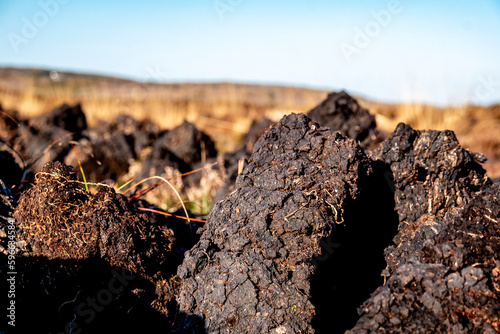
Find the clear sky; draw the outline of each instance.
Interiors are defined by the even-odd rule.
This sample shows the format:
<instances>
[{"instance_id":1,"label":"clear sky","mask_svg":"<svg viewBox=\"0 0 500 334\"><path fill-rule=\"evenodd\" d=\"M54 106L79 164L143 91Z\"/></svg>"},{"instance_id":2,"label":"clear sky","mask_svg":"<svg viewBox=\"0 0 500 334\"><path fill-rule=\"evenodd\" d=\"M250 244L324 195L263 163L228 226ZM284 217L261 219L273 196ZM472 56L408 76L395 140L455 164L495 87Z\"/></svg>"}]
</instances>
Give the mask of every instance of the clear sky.
<instances>
[{"instance_id":1,"label":"clear sky","mask_svg":"<svg viewBox=\"0 0 500 334\"><path fill-rule=\"evenodd\" d=\"M104 74L156 82L188 81L205 82L229 81L306 86L336 90L341 89L373 99L391 102L428 102L438 104L459 104L467 101L484 104L500 102L500 0L445 0L441 1L419 0L328 1L324 0L186 0L180 1L158 0L129 1L75 0L0 0L0 66L37 67Z\"/></svg>"}]
</instances>

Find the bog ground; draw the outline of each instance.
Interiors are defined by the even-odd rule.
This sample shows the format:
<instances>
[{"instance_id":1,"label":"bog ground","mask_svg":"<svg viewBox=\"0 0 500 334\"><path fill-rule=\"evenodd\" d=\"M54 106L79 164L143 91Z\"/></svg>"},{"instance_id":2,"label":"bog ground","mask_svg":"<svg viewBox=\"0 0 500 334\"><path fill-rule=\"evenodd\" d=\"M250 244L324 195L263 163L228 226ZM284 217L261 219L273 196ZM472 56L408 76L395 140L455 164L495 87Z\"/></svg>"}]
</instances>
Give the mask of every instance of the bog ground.
<instances>
[{"instance_id":1,"label":"bog ground","mask_svg":"<svg viewBox=\"0 0 500 334\"><path fill-rule=\"evenodd\" d=\"M34 73L25 70L12 87L1 86L0 101L5 104L0 121L0 199L0 233L2 273L16 271L16 329L25 332L54 333L346 333L497 333L500 329L500 185L494 178L499 151L498 133L489 131L499 122L497 106L448 109L421 107L419 115L401 111L411 106L389 106L359 100L344 92L330 93L295 89L292 95L306 101L315 94L321 98L309 107L305 102L291 114L282 97L293 88L246 86L245 100L216 100L223 87L241 91L241 85L192 86L194 92L213 90L211 94L192 99L186 95L186 86L153 88L180 92L164 107L175 115L163 124L159 108L147 119L140 113L115 114L81 96L81 104L68 98L67 104L54 104L46 114L37 109L30 113L22 83ZM76 93L95 83L94 78L64 74ZM422 129L411 122L412 117L423 117L433 109L437 129ZM474 150L462 143L471 139L464 129L467 121L471 133L480 128L483 136L473 143L485 150ZM62 96L40 90L31 96L42 105ZM38 89L52 85L41 71L32 84ZM114 87L118 95L123 87L134 83L118 81ZM214 113L203 119L201 105ZM197 101L181 107L180 100ZM14 270L7 259L15 257ZM395 124L401 118L410 122ZM236 130L227 134L224 127Z\"/></svg>"}]
</instances>

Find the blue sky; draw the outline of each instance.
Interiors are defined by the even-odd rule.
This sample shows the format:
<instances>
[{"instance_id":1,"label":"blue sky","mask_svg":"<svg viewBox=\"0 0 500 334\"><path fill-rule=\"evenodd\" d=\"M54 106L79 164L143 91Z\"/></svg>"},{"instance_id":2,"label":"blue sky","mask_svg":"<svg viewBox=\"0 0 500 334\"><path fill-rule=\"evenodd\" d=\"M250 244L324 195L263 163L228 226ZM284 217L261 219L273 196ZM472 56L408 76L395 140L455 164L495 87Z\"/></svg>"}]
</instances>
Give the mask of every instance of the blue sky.
<instances>
[{"instance_id":1,"label":"blue sky","mask_svg":"<svg viewBox=\"0 0 500 334\"><path fill-rule=\"evenodd\" d=\"M500 102L500 0L454 1L409 0L339 1L308 0L300 1L228 0L140 1L50 0L30 1L0 0L0 66L37 67L104 74L155 82L187 81L206 82L228 81L305 86L336 90L341 89L373 99L390 102L427 102L442 105L469 102L487 104Z\"/></svg>"}]
</instances>

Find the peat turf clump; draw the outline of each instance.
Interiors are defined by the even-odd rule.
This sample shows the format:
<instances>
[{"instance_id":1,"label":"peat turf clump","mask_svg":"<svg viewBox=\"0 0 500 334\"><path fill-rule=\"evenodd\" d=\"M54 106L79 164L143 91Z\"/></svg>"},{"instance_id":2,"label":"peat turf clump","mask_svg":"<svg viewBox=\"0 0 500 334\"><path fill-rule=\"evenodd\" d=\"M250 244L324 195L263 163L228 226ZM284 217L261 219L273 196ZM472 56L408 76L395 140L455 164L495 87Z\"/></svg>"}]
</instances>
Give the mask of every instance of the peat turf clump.
<instances>
[{"instance_id":1,"label":"peat turf clump","mask_svg":"<svg viewBox=\"0 0 500 334\"><path fill-rule=\"evenodd\" d=\"M397 211L403 227L415 221L424 214L432 214L441 219L450 208L464 206L475 194L492 184L480 163L486 160L480 153L473 153L461 147L453 131L426 130L422 131L413 129L408 125L400 123L390 138L372 153L371 158L376 161L381 161L389 168L387 176L393 181Z\"/></svg>"},{"instance_id":2,"label":"peat turf clump","mask_svg":"<svg viewBox=\"0 0 500 334\"><path fill-rule=\"evenodd\" d=\"M78 143L75 147L81 165L86 174L87 179L94 182L106 180L117 180L122 176L128 172L131 162L134 158L134 153L127 139L126 135L120 132L108 131L98 127L98 128L87 131L84 138L80 139ZM69 165L78 166L79 164L76 156L72 152L65 157L64 162Z\"/></svg>"},{"instance_id":3,"label":"peat turf clump","mask_svg":"<svg viewBox=\"0 0 500 334\"><path fill-rule=\"evenodd\" d=\"M479 192L489 186L491 182L480 163L486 159L480 154L471 152L461 147L454 133L448 130L444 131L430 130L421 131L412 129L409 125L400 123L390 138L386 139L378 148L371 153L371 157L374 161L375 170L389 185L394 193L395 209L399 217L399 233L394 239L396 247L391 246L386 251L386 258L390 272L410 258L421 258L421 248L425 240L435 235L443 228L445 224L439 222L450 210L464 206Z\"/></svg>"},{"instance_id":4,"label":"peat turf clump","mask_svg":"<svg viewBox=\"0 0 500 334\"><path fill-rule=\"evenodd\" d=\"M28 255L51 258L80 260L91 258L102 258L113 266L117 266L152 277L158 273L167 259L171 242L171 234L166 227L149 224L147 217L141 214L136 214L127 199L109 187L101 187L95 195L88 193L77 179L71 167L56 162L46 164L36 176L36 185L22 194L14 216L18 223L20 239L26 241L28 248Z\"/></svg>"},{"instance_id":5,"label":"peat turf clump","mask_svg":"<svg viewBox=\"0 0 500 334\"><path fill-rule=\"evenodd\" d=\"M74 166L78 166L77 156L71 151L73 146L89 181L118 180L126 175L143 178L155 175L170 176L191 171L202 162L217 157L215 145L209 136L199 130L192 124L186 121L173 129L163 131L154 123L148 120L139 121L128 115L120 115L110 122L101 120L95 128L88 128L85 115L80 104L72 105L64 104L55 108L51 112L34 118L30 121L26 120L14 121L5 115L0 121L0 139L21 155L29 169L34 172L40 171L45 162L59 161ZM130 170L133 165L135 170Z\"/></svg>"},{"instance_id":6,"label":"peat turf clump","mask_svg":"<svg viewBox=\"0 0 500 334\"><path fill-rule=\"evenodd\" d=\"M369 111L361 107L356 100L344 91L329 94L325 100L306 114L311 118L316 121L322 126L327 127L334 131L339 131L347 137L358 141L362 147L369 148L374 147L383 140L383 135L376 127L375 116L370 114Z\"/></svg>"},{"instance_id":7,"label":"peat turf clump","mask_svg":"<svg viewBox=\"0 0 500 334\"><path fill-rule=\"evenodd\" d=\"M65 156L71 151L70 142L80 140L87 129L87 124L85 115L80 104L70 105L64 104L54 108L51 112L35 117L30 120L20 118L16 112L9 111L0 118L0 140L8 146L16 155L17 162L22 164L23 169L38 172L46 161L63 161ZM12 177L11 174L5 177Z\"/></svg>"},{"instance_id":8,"label":"peat turf clump","mask_svg":"<svg viewBox=\"0 0 500 334\"><path fill-rule=\"evenodd\" d=\"M12 145L14 139L17 135L17 130L19 126L20 121L19 112L12 110L4 110L0 104L0 140L5 143Z\"/></svg>"},{"instance_id":9,"label":"peat turf clump","mask_svg":"<svg viewBox=\"0 0 500 334\"><path fill-rule=\"evenodd\" d=\"M159 134L158 137L152 145L150 153L144 159L141 165L139 175L141 179L154 176L161 176L168 179L197 169L201 167L209 161L213 161L217 156L215 145L211 138L206 134L198 129L191 123L184 121L182 124L171 130L167 130ZM189 183L200 183L201 174L197 174L184 179ZM184 185L181 182L180 186Z\"/></svg>"},{"instance_id":10,"label":"peat turf clump","mask_svg":"<svg viewBox=\"0 0 500 334\"><path fill-rule=\"evenodd\" d=\"M67 332L77 332L77 328L90 332L136 332L140 329L153 333L169 330L173 318L169 312L175 309L174 296L177 283L172 276L181 260L182 254L194 241L179 240L175 242L170 220L151 219L150 214L141 213L136 207L150 207L146 201L135 202L130 201L107 186L102 186L93 194L89 193L77 179L72 167L55 162L46 164L40 172L36 174L35 185L23 193L14 214L18 240L25 245L17 254L16 262L21 274L19 278L23 287L17 298L19 311L24 321L20 327L25 331L32 331L40 327L34 320L43 322L42 331Z\"/></svg>"},{"instance_id":11,"label":"peat turf clump","mask_svg":"<svg viewBox=\"0 0 500 334\"><path fill-rule=\"evenodd\" d=\"M464 295L465 309L456 308L467 317L467 321L463 321L464 327L479 332L489 332L493 327L497 333L500 329L500 261L497 257L500 253L500 184L496 183L480 193L454 217L450 217L450 221L436 238L425 243L423 249L424 261L431 263L441 263L456 272L460 272L464 279L463 285L452 286L461 290ZM470 286L475 286L475 291L468 291ZM470 279L467 275L475 277L475 279Z\"/></svg>"},{"instance_id":12,"label":"peat turf clump","mask_svg":"<svg viewBox=\"0 0 500 334\"><path fill-rule=\"evenodd\" d=\"M147 147L151 146L156 139L160 130L159 126L152 121L147 119L143 120L138 120L129 115L123 114L124 115L119 115L111 122L102 122L102 124L99 128L102 132L107 133L105 132L121 133L125 136L127 143L130 145L134 158L140 157L143 150Z\"/></svg>"},{"instance_id":13,"label":"peat turf clump","mask_svg":"<svg viewBox=\"0 0 500 334\"><path fill-rule=\"evenodd\" d=\"M77 134L79 136L83 131L87 129L87 124L86 117L82 109L80 104L71 105L63 104L56 107L49 113L34 118L32 125L38 129L50 128L55 127Z\"/></svg>"},{"instance_id":14,"label":"peat turf clump","mask_svg":"<svg viewBox=\"0 0 500 334\"><path fill-rule=\"evenodd\" d=\"M334 131L340 131L344 136L358 141L363 148L373 148L383 140L384 136L376 127L375 117L359 105L357 101L345 92L342 91L338 93L332 93L320 104L308 112L307 116L317 122L323 127L327 127ZM217 191L216 200L220 200L233 190L238 172L238 162L242 159L249 160L255 144L262 134L271 127L275 123L266 117L259 121L253 121L247 133L238 147L234 152L224 154L225 182Z\"/></svg>"},{"instance_id":15,"label":"peat turf clump","mask_svg":"<svg viewBox=\"0 0 500 334\"><path fill-rule=\"evenodd\" d=\"M64 157L70 152L71 148L68 142L79 140L87 127L86 118L79 104L73 105L64 104L55 108L49 113L36 117L30 121L24 121L20 123L17 130L17 134L13 139L12 145L15 150L20 153L34 172L40 171L44 162L51 161L63 161Z\"/></svg>"},{"instance_id":16,"label":"peat turf clump","mask_svg":"<svg viewBox=\"0 0 500 334\"><path fill-rule=\"evenodd\" d=\"M57 163L48 163L36 177L36 185L21 195L17 209L14 215L20 229L18 237L27 242L30 248L30 253L35 256L42 256L80 259L94 256L97 252L98 232L95 226L77 219L79 211L91 196L77 181L76 175L70 167ZM79 230L80 236L73 234Z\"/></svg>"},{"instance_id":17,"label":"peat turf clump","mask_svg":"<svg viewBox=\"0 0 500 334\"><path fill-rule=\"evenodd\" d=\"M191 123L184 121L182 124L171 130L165 132L155 143L154 148L165 148L172 153L185 164L189 168L193 167L196 163L201 162L203 159L214 158L218 155L214 143L210 137L198 129Z\"/></svg>"},{"instance_id":18,"label":"peat turf clump","mask_svg":"<svg viewBox=\"0 0 500 334\"><path fill-rule=\"evenodd\" d=\"M159 130L155 124L148 120L139 121L128 115L120 115L110 122L104 121L100 121L95 128L90 129L84 132L84 137L80 139L78 143L75 147L82 166L87 173L86 175L88 179L93 181L112 180L117 180L122 176L128 173L130 166L134 160L140 160L145 149L151 146L155 139ZM78 162L75 155L71 153L65 157L64 162L69 165L77 166Z\"/></svg>"},{"instance_id":19,"label":"peat turf clump","mask_svg":"<svg viewBox=\"0 0 500 334\"><path fill-rule=\"evenodd\" d=\"M304 115L293 114L283 118L277 125L266 132L257 142L248 165L238 178L235 190L212 208L200 240L187 254L177 273L183 279L178 300L181 311L188 315L181 320L178 330L187 332L199 330L200 326L211 333L228 331L260 333L313 332L313 318L316 312L315 307L329 309L336 300L322 298L326 289L334 289L331 281L334 275L345 275L349 268L340 265L331 270L334 249L339 242L349 244L349 238L367 226L377 224L354 218L351 205L362 197L372 175L370 163L361 148L353 141L336 132L324 129ZM329 332L342 330L343 314L328 314ZM322 277L314 276L323 266L329 266ZM324 328L325 317L317 320L315 326ZM351 253L351 267L359 267ZM357 252L367 252L361 241ZM342 245L337 252L342 253Z\"/></svg>"},{"instance_id":20,"label":"peat turf clump","mask_svg":"<svg viewBox=\"0 0 500 334\"><path fill-rule=\"evenodd\" d=\"M372 296L359 310L362 316L355 327L348 333L364 333L368 332L389 333L497 333L500 329L500 264L498 257L500 250L500 237L498 233L500 226L500 184L495 184L477 195L465 207L452 214L445 217L446 225L437 236L425 242L423 249L423 261L412 260L398 268L385 285L377 289Z\"/></svg>"}]
</instances>

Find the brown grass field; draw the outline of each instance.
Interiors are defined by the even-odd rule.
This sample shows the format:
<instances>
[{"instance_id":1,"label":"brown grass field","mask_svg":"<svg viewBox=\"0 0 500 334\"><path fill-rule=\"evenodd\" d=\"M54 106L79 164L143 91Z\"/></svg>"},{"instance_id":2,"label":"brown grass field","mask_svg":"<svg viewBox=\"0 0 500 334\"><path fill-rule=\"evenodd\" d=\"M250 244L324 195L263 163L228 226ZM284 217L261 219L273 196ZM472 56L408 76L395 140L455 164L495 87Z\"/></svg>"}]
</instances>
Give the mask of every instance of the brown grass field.
<instances>
[{"instance_id":1,"label":"brown grass field","mask_svg":"<svg viewBox=\"0 0 500 334\"><path fill-rule=\"evenodd\" d=\"M283 115L293 112L306 112L322 101L329 91L295 87L273 86L226 83L182 83L166 84L148 83L102 76L59 72L59 77L51 79L49 70L0 68L0 103L6 111L14 110L26 117L34 116L49 111L59 104L80 102L90 125L95 125L99 119L109 120L122 113L131 115L138 119L151 119L164 128L172 128L186 119L211 136L216 142L220 151L228 151L234 148L253 120L266 116L277 122ZM500 177L500 104L489 106L462 105L442 108L420 104L388 104L357 97L359 103L376 116L378 127L390 135L399 122L405 122L417 129L449 129L455 132L462 146L476 152L482 152L488 159L484 166L491 178Z\"/></svg>"}]
</instances>

